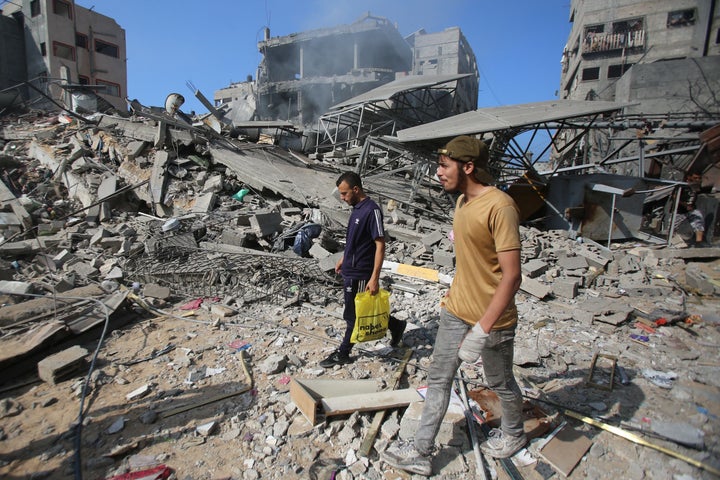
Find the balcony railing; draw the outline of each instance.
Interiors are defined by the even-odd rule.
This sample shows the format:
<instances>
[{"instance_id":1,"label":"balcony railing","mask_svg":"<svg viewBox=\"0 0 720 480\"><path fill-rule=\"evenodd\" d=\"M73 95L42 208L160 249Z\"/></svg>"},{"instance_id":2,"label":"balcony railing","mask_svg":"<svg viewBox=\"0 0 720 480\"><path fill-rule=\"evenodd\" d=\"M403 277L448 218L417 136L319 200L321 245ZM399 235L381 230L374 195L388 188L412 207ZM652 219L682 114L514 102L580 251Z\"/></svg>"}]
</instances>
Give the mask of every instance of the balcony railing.
<instances>
[{"instance_id":1,"label":"balcony railing","mask_svg":"<svg viewBox=\"0 0 720 480\"><path fill-rule=\"evenodd\" d=\"M582 50L583 54L591 53L606 52L631 48L641 48L645 46L645 34L643 29L619 33L598 33L590 32L586 35Z\"/></svg>"}]
</instances>

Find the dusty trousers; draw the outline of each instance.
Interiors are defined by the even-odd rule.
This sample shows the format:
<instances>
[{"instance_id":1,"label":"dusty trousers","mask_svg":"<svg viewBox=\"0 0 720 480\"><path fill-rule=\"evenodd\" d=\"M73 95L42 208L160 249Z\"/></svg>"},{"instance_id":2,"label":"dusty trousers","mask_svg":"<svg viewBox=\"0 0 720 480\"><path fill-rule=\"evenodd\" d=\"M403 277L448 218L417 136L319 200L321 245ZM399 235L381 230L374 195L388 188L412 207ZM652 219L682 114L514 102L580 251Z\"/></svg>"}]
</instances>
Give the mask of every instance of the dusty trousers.
<instances>
[{"instance_id":1,"label":"dusty trousers","mask_svg":"<svg viewBox=\"0 0 720 480\"><path fill-rule=\"evenodd\" d=\"M433 450L434 442L449 404L454 378L461 361L457 356L460 344L470 328L469 325L443 308L440 314L440 322L433 352L433 359L429 369L427 391L420 423L414 439L415 447L421 454L428 454ZM513 374L513 360L515 327L507 329L491 331L481 354L485 377L488 385L500 398L502 410L502 431L509 436L519 436L523 431L522 406L522 394Z\"/></svg>"}]
</instances>

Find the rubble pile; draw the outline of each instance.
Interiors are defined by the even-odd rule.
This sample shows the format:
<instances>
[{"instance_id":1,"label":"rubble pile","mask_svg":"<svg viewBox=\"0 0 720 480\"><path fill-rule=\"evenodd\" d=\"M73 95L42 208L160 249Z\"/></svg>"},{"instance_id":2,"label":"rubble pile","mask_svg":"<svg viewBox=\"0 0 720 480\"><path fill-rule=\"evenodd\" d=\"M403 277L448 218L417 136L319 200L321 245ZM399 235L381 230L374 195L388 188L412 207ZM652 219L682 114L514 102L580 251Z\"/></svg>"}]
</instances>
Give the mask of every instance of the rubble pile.
<instances>
[{"instance_id":1,"label":"rubble pile","mask_svg":"<svg viewBox=\"0 0 720 480\"><path fill-rule=\"evenodd\" d=\"M394 201L382 201L389 240L381 284L391 292L392 315L408 322L403 349L391 349L388 338L356 346L354 363L326 371L317 363L339 345L344 329L341 286L332 269L341 250L347 213L332 196L337 169L280 148L144 116L125 118L97 115L85 123L69 117L29 114L2 125L0 239L0 363L4 368L0 406L0 474L5 478L79 478L112 478L129 472L197 479L316 478L411 478L379 461L378 455L394 438L412 438L423 402L404 400L425 384L442 299L454 274L450 223L400 210ZM515 363L526 400L530 446L514 458L514 467L485 458L490 473L502 478L511 467L524 478L714 478L720 467L720 381L719 248L677 249L631 242L606 246L559 231L522 226L523 284L516 300L520 314ZM480 478L461 399L453 400L438 437L441 448L432 465L436 478ZM472 401L491 425L498 420L493 398L485 388L481 365L463 365L460 370ZM611 426L630 435L624 437L597 425ZM632 434L647 443L632 443Z\"/></svg>"}]
</instances>

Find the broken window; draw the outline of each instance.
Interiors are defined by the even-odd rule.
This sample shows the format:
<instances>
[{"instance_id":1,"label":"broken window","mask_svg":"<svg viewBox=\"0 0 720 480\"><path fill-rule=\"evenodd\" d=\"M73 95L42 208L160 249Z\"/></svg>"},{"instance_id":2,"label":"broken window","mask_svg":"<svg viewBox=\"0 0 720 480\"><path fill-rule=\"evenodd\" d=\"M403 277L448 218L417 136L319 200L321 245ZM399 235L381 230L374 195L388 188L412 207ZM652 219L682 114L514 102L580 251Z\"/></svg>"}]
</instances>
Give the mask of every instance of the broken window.
<instances>
[{"instance_id":1,"label":"broken window","mask_svg":"<svg viewBox=\"0 0 720 480\"><path fill-rule=\"evenodd\" d=\"M76 31L75 38L75 45L81 48L89 49L88 48L89 44L89 40L87 35L77 32Z\"/></svg>"},{"instance_id":2,"label":"broken window","mask_svg":"<svg viewBox=\"0 0 720 480\"><path fill-rule=\"evenodd\" d=\"M71 46L60 42L54 41L53 44L53 55L62 58L73 61L75 60L75 49Z\"/></svg>"},{"instance_id":3,"label":"broken window","mask_svg":"<svg viewBox=\"0 0 720 480\"><path fill-rule=\"evenodd\" d=\"M72 9L71 5L68 1L64 0L53 0L53 12L58 15L64 16L72 20Z\"/></svg>"},{"instance_id":4,"label":"broken window","mask_svg":"<svg viewBox=\"0 0 720 480\"><path fill-rule=\"evenodd\" d=\"M643 29L643 18L634 18L636 19L621 20L623 21L613 22L612 27L612 33L624 33L636 31L639 31Z\"/></svg>"},{"instance_id":5,"label":"broken window","mask_svg":"<svg viewBox=\"0 0 720 480\"><path fill-rule=\"evenodd\" d=\"M716 44L720 44L720 29L718 29L716 33L716 38L715 42Z\"/></svg>"},{"instance_id":6,"label":"broken window","mask_svg":"<svg viewBox=\"0 0 720 480\"><path fill-rule=\"evenodd\" d=\"M695 24L696 18L695 9L683 9L685 10L672 11L668 13L667 22L667 28L689 26Z\"/></svg>"},{"instance_id":7,"label":"broken window","mask_svg":"<svg viewBox=\"0 0 720 480\"><path fill-rule=\"evenodd\" d=\"M103 93L113 96L120 97L120 85L116 83L111 82L98 79L96 81L96 85L100 85L105 87Z\"/></svg>"},{"instance_id":8,"label":"broken window","mask_svg":"<svg viewBox=\"0 0 720 480\"><path fill-rule=\"evenodd\" d=\"M34 17L39 16L41 13L41 9L40 5L39 0L31 0L30 5L31 16Z\"/></svg>"},{"instance_id":9,"label":"broken window","mask_svg":"<svg viewBox=\"0 0 720 480\"><path fill-rule=\"evenodd\" d=\"M616 65L611 65L608 67L607 76L609 78L618 78L622 76L633 64L620 64Z\"/></svg>"},{"instance_id":10,"label":"broken window","mask_svg":"<svg viewBox=\"0 0 720 480\"><path fill-rule=\"evenodd\" d=\"M88 85L90 84L90 80L89 77L83 75L79 75L78 78L78 83L81 85Z\"/></svg>"},{"instance_id":11,"label":"broken window","mask_svg":"<svg viewBox=\"0 0 720 480\"><path fill-rule=\"evenodd\" d=\"M100 40L95 40L95 52L110 56L115 58L119 58L119 46Z\"/></svg>"},{"instance_id":12,"label":"broken window","mask_svg":"<svg viewBox=\"0 0 720 480\"><path fill-rule=\"evenodd\" d=\"M583 35L584 41L584 50L591 47L593 40L595 36L604 32L604 25L593 25L591 26L586 26L584 36Z\"/></svg>"},{"instance_id":13,"label":"broken window","mask_svg":"<svg viewBox=\"0 0 720 480\"><path fill-rule=\"evenodd\" d=\"M42 42L41 41L40 46L41 55L44 57L47 55L46 44L45 42Z\"/></svg>"},{"instance_id":14,"label":"broken window","mask_svg":"<svg viewBox=\"0 0 720 480\"><path fill-rule=\"evenodd\" d=\"M600 69L599 67L589 67L591 68L587 68L583 69L582 74L581 81L586 81L597 80L599 79L599 75Z\"/></svg>"}]
</instances>

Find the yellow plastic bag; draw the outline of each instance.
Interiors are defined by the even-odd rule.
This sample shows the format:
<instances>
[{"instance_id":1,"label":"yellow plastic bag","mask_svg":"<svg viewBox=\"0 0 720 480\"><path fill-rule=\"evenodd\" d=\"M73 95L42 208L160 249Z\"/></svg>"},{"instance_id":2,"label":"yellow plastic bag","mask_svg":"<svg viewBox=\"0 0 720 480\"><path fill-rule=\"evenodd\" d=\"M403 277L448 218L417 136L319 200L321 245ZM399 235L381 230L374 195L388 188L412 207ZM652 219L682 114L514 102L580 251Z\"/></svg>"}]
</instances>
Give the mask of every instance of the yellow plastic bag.
<instances>
[{"instance_id":1,"label":"yellow plastic bag","mask_svg":"<svg viewBox=\"0 0 720 480\"><path fill-rule=\"evenodd\" d=\"M388 328L390 309L389 299L390 293L386 290L380 289L376 295L372 295L368 292L361 292L357 293L354 301L355 303L356 318L351 338L351 343L357 343L376 340L384 337Z\"/></svg>"}]
</instances>

